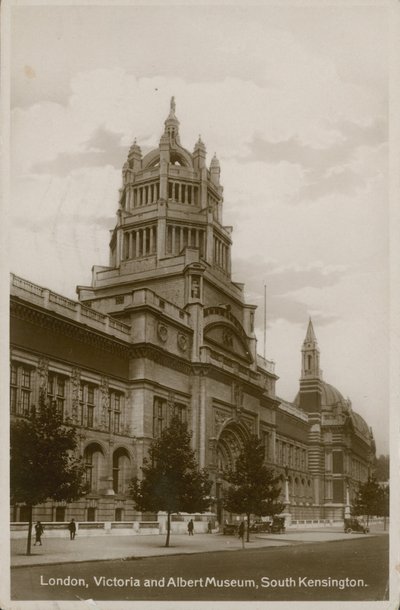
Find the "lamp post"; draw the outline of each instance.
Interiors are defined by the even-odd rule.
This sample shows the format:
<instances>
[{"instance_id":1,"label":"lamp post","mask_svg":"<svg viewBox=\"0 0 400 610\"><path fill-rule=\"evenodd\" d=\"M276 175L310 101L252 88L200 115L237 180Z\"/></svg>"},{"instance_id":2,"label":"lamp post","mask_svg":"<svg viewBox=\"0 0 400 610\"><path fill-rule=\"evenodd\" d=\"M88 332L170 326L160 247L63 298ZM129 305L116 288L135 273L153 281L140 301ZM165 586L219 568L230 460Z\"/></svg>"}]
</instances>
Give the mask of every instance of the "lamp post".
<instances>
[{"instance_id":1,"label":"lamp post","mask_svg":"<svg viewBox=\"0 0 400 610\"><path fill-rule=\"evenodd\" d=\"M351 514L350 513L350 493L349 480L347 476L345 480L346 488L346 500L345 505L344 518L346 519L350 518Z\"/></svg>"},{"instance_id":2,"label":"lamp post","mask_svg":"<svg viewBox=\"0 0 400 610\"><path fill-rule=\"evenodd\" d=\"M287 465L286 464L284 468L285 478L285 486L284 490L285 496L284 502L285 506L284 511L282 515L285 519L285 526L286 526L290 525L291 521L290 505L289 482L289 477L288 475L289 469Z\"/></svg>"}]
</instances>

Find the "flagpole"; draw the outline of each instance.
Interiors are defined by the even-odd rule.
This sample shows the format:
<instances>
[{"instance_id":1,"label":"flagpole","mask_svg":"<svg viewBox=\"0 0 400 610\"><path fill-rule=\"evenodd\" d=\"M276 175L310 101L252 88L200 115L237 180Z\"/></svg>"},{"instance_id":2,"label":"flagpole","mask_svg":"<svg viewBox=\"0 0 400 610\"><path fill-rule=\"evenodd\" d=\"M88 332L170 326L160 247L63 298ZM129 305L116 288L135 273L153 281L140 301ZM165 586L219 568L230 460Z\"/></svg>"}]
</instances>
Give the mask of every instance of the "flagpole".
<instances>
[{"instance_id":1,"label":"flagpole","mask_svg":"<svg viewBox=\"0 0 400 610\"><path fill-rule=\"evenodd\" d=\"M267 287L265 282L264 285L264 346L263 355L265 360L266 358L266 327L267 319L266 300L266 289Z\"/></svg>"}]
</instances>

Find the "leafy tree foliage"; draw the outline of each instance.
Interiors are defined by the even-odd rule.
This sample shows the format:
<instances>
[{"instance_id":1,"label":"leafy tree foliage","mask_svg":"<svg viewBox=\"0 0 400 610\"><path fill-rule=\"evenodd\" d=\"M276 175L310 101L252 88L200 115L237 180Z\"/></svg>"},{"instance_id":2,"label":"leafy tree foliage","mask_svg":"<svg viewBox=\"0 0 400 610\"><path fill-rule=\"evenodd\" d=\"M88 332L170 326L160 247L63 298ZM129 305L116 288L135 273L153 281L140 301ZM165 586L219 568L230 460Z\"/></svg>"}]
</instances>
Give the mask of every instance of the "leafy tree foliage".
<instances>
[{"instance_id":1,"label":"leafy tree foliage","mask_svg":"<svg viewBox=\"0 0 400 610\"><path fill-rule=\"evenodd\" d=\"M230 485L224 494L224 508L233 513L247 514L247 541L249 541L250 527L250 518L252 514L258 516L273 516L280 513L285 505L277 501L281 491L278 477L275 476L273 470L267 468L264 462L265 450L263 443L256 435L252 435L244 444L235 464L235 468L225 470L224 477Z\"/></svg>"},{"instance_id":2,"label":"leafy tree foliage","mask_svg":"<svg viewBox=\"0 0 400 610\"><path fill-rule=\"evenodd\" d=\"M378 482L385 482L389 480L389 455L380 454L375 460L375 465L374 463L375 471L375 477Z\"/></svg>"},{"instance_id":3,"label":"leafy tree foliage","mask_svg":"<svg viewBox=\"0 0 400 610\"><path fill-rule=\"evenodd\" d=\"M368 525L370 516L387 516L389 509L389 489L381 486L376 480L375 478L370 478L365 483L360 484L353 508L353 513L356 515L363 515L367 517L367 523Z\"/></svg>"},{"instance_id":4,"label":"leafy tree foliage","mask_svg":"<svg viewBox=\"0 0 400 610\"><path fill-rule=\"evenodd\" d=\"M153 440L150 446L148 457L143 460L141 481L136 477L132 480L130 488L137 510L154 512L163 511L167 512L167 534L165 546L169 547L170 533L170 517L172 513L183 512L204 512L209 508L211 483L205 470L199 470L194 453L190 445L191 434L188 430L186 425L177 416L173 416L168 427L164 429L159 438Z\"/></svg>"},{"instance_id":5,"label":"leafy tree foliage","mask_svg":"<svg viewBox=\"0 0 400 610\"><path fill-rule=\"evenodd\" d=\"M75 429L64 425L61 416L50 402L46 400L45 394L41 392L38 410L33 407L28 417L12 421L10 433L10 448L11 452L10 471L10 482L11 502L16 503L25 503L30 511L27 546L27 555L31 550L32 507L51 498L57 501L72 501L81 497L85 490L84 475L84 465L81 458L75 456L77 442Z\"/></svg>"}]
</instances>

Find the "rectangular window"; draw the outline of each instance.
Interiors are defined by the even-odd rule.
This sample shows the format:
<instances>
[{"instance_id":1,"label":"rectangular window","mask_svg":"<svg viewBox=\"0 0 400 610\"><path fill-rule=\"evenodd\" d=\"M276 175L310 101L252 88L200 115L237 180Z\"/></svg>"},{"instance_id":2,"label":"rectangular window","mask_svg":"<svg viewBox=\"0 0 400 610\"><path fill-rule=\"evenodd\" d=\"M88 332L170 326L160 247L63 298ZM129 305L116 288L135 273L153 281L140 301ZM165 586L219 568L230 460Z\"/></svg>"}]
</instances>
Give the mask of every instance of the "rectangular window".
<instances>
[{"instance_id":1,"label":"rectangular window","mask_svg":"<svg viewBox=\"0 0 400 610\"><path fill-rule=\"evenodd\" d=\"M21 398L22 415L26 416L29 415L30 407L30 392L22 389Z\"/></svg>"},{"instance_id":2,"label":"rectangular window","mask_svg":"<svg viewBox=\"0 0 400 610\"><path fill-rule=\"evenodd\" d=\"M333 479L332 484L333 482L333 502L336 503L343 503L344 501L344 489L343 480L339 480Z\"/></svg>"},{"instance_id":3,"label":"rectangular window","mask_svg":"<svg viewBox=\"0 0 400 610\"><path fill-rule=\"evenodd\" d=\"M53 396L54 394L55 379L54 375L49 375L48 378L47 391L48 395Z\"/></svg>"},{"instance_id":4,"label":"rectangular window","mask_svg":"<svg viewBox=\"0 0 400 610\"><path fill-rule=\"evenodd\" d=\"M30 388L31 386L31 372L29 369L23 368L22 371L22 387L26 388Z\"/></svg>"},{"instance_id":5,"label":"rectangular window","mask_svg":"<svg viewBox=\"0 0 400 610\"><path fill-rule=\"evenodd\" d=\"M58 522L65 522L65 514L66 510L65 507L56 507L55 516L55 521Z\"/></svg>"},{"instance_id":6,"label":"rectangular window","mask_svg":"<svg viewBox=\"0 0 400 610\"><path fill-rule=\"evenodd\" d=\"M10 381L11 385L17 385L17 372L18 370L16 364L12 363L11 365L10 374Z\"/></svg>"},{"instance_id":7,"label":"rectangular window","mask_svg":"<svg viewBox=\"0 0 400 610\"><path fill-rule=\"evenodd\" d=\"M94 420L94 408L92 405L88 405L87 410L87 426L91 428L93 428Z\"/></svg>"},{"instance_id":8,"label":"rectangular window","mask_svg":"<svg viewBox=\"0 0 400 610\"><path fill-rule=\"evenodd\" d=\"M156 437L160 436L163 428L164 418L166 407L166 401L160 398L155 397L153 407L153 436Z\"/></svg>"},{"instance_id":9,"label":"rectangular window","mask_svg":"<svg viewBox=\"0 0 400 610\"><path fill-rule=\"evenodd\" d=\"M64 419L64 399L60 398L57 398L56 402L55 400L56 405L56 409L58 414L61 418L63 421Z\"/></svg>"},{"instance_id":10,"label":"rectangular window","mask_svg":"<svg viewBox=\"0 0 400 610\"><path fill-rule=\"evenodd\" d=\"M65 395L65 379L61 377L58 377L57 382L57 395L61 397L64 397Z\"/></svg>"},{"instance_id":11,"label":"rectangular window","mask_svg":"<svg viewBox=\"0 0 400 610\"><path fill-rule=\"evenodd\" d=\"M87 427L91 428L95 427L96 392L96 388L93 384L85 382L81 382L79 392L80 409L81 417L81 425Z\"/></svg>"},{"instance_id":12,"label":"rectangular window","mask_svg":"<svg viewBox=\"0 0 400 610\"><path fill-rule=\"evenodd\" d=\"M88 404L94 404L94 387L90 385L89 384L87 391L87 400Z\"/></svg>"},{"instance_id":13,"label":"rectangular window","mask_svg":"<svg viewBox=\"0 0 400 610\"><path fill-rule=\"evenodd\" d=\"M119 433L120 431L120 412L116 411L114 414L114 433Z\"/></svg>"},{"instance_id":14,"label":"rectangular window","mask_svg":"<svg viewBox=\"0 0 400 610\"><path fill-rule=\"evenodd\" d=\"M332 465L333 473L337 473L338 474L343 473L343 452L341 451L334 451L332 454Z\"/></svg>"},{"instance_id":15,"label":"rectangular window","mask_svg":"<svg viewBox=\"0 0 400 610\"><path fill-rule=\"evenodd\" d=\"M10 390L10 406L11 412L12 414L16 414L17 410L17 388L13 387L11 387Z\"/></svg>"}]
</instances>

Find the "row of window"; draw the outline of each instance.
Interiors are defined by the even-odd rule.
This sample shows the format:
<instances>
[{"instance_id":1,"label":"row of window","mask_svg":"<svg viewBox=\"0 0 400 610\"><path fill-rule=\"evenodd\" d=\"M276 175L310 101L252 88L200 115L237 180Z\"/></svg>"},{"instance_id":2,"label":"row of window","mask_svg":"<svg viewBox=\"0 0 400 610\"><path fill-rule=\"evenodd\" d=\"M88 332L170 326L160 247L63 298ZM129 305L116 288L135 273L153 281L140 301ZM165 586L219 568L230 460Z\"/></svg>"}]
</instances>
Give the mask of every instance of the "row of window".
<instances>
[{"instance_id":1,"label":"row of window","mask_svg":"<svg viewBox=\"0 0 400 610\"><path fill-rule=\"evenodd\" d=\"M171 419L174 415L179 417L182 422L187 422L187 410L185 405L177 402L170 401L168 402L165 398L155 397L153 405L153 436L156 437L160 436L164 428L168 426Z\"/></svg>"},{"instance_id":2,"label":"row of window","mask_svg":"<svg viewBox=\"0 0 400 610\"><path fill-rule=\"evenodd\" d=\"M307 466L307 454L306 449L300 447L280 440L276 438L276 460L278 464L292 468L296 468L301 470L305 470Z\"/></svg>"},{"instance_id":3,"label":"row of window","mask_svg":"<svg viewBox=\"0 0 400 610\"><path fill-rule=\"evenodd\" d=\"M26 365L12 362L10 376L10 401L11 413L16 415L27 416L33 405L33 396L34 384L33 379L34 369ZM79 388L79 409L78 418L81 426L93 428L99 425L100 410L99 406L100 400L100 389L94 384L82 381ZM47 380L47 396L64 421L66 416L67 388L69 381L68 377L57 373L49 372ZM123 394L115 390L109 390L109 407L107 415L107 428L118 434L121 428L121 418ZM73 402L70 395L68 403Z\"/></svg>"}]
</instances>

